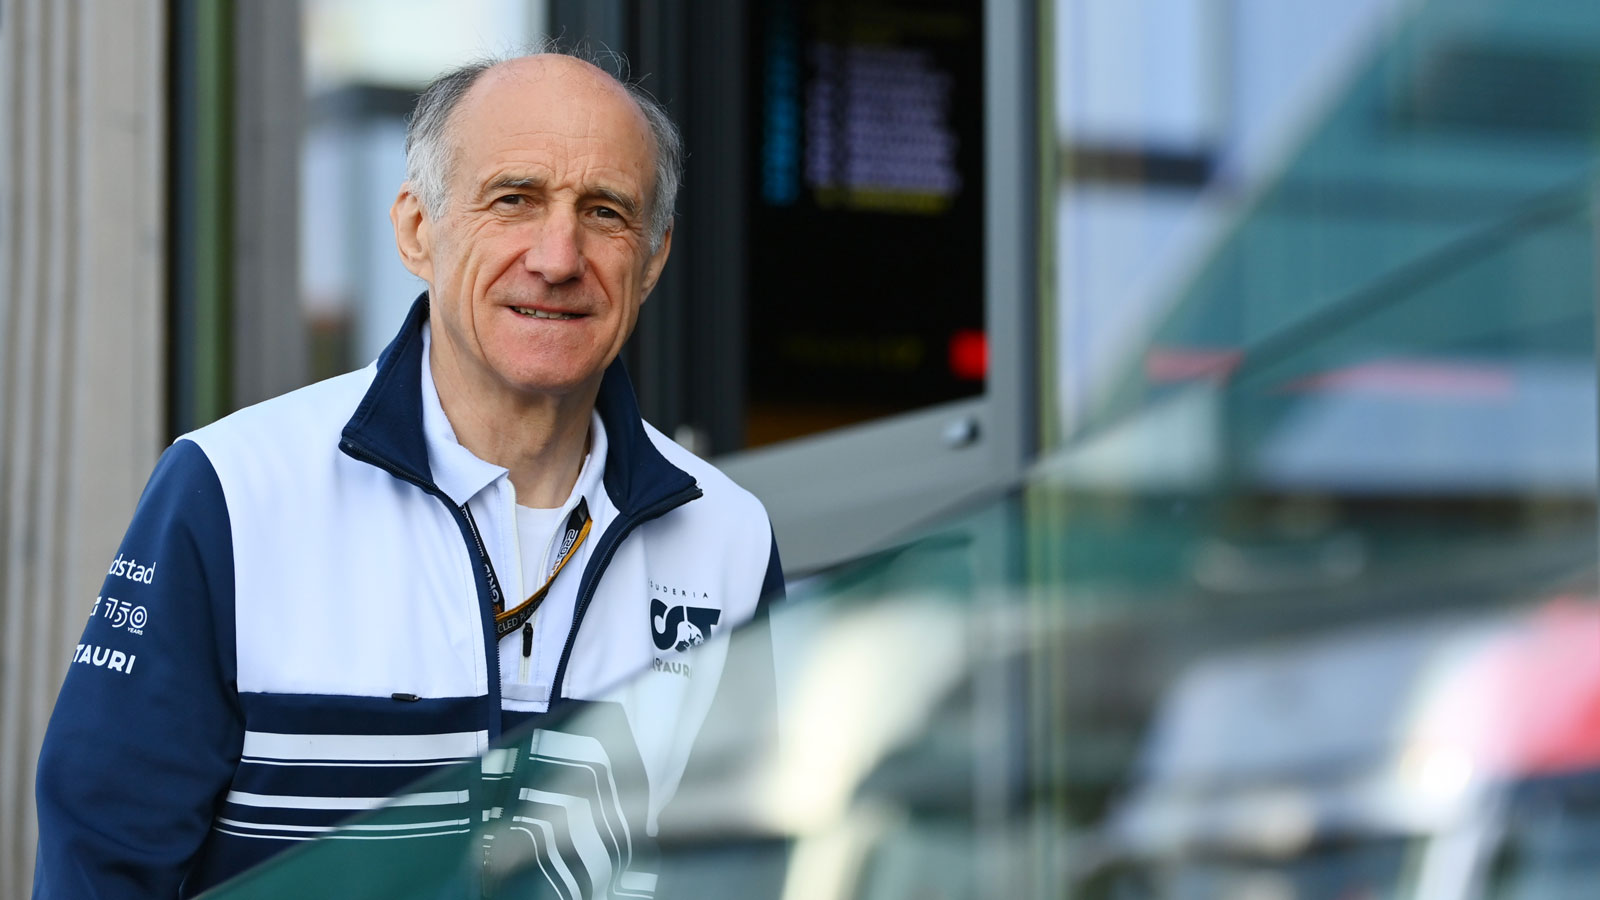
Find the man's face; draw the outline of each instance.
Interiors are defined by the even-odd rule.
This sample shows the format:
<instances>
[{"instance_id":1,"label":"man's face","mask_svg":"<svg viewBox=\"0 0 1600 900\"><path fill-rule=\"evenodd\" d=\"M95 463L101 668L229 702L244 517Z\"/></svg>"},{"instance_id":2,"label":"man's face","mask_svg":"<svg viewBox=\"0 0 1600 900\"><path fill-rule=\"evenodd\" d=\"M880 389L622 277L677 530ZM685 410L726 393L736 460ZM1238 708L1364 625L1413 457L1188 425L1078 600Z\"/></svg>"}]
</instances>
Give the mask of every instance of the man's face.
<instances>
[{"instance_id":1,"label":"man's face","mask_svg":"<svg viewBox=\"0 0 1600 900\"><path fill-rule=\"evenodd\" d=\"M531 397L562 395L594 387L633 329L641 303L657 281L671 242L650 253L647 208L654 187L653 142L645 119L623 90L592 66L565 57L549 56L513 61L484 74L455 111L450 132L453 155L445 207L437 220L427 219L416 199L403 190L392 214L407 267L430 284L436 372L441 363L472 384Z\"/></svg>"}]
</instances>

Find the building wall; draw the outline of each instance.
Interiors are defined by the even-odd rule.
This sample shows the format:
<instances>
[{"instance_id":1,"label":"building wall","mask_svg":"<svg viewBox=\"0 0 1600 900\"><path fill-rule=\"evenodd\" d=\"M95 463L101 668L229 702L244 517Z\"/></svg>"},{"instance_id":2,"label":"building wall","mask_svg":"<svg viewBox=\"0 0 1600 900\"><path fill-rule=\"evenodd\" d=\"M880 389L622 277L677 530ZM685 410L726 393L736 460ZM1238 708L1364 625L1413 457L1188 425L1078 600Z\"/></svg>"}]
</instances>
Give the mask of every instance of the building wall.
<instances>
[{"instance_id":1,"label":"building wall","mask_svg":"<svg viewBox=\"0 0 1600 900\"><path fill-rule=\"evenodd\" d=\"M0 529L0 897L26 897L31 883L35 839L33 777L40 740L76 639L145 479L164 442L165 307L163 301L165 194L165 4L154 0L8 0L0 4L0 255Z\"/></svg>"}]
</instances>

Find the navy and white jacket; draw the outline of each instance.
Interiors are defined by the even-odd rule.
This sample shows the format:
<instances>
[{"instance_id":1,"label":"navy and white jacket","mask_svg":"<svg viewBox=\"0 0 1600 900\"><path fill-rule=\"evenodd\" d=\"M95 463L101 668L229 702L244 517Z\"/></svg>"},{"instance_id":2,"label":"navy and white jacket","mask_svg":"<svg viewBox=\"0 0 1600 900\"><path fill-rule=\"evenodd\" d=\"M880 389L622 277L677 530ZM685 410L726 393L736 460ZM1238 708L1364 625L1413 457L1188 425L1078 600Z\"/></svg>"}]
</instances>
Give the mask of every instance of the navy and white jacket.
<instances>
[{"instance_id":1,"label":"navy and white jacket","mask_svg":"<svg viewBox=\"0 0 1600 900\"><path fill-rule=\"evenodd\" d=\"M413 306L401 332L373 365L248 408L175 441L156 466L74 654L39 757L37 795L40 832L34 897L167 897L192 895L379 802L405 785L486 751L502 729L502 688L491 607L491 578L475 527L501 583L518 571L511 487L503 468L455 461L436 473L447 427L426 377L426 295ZM593 519L569 622L540 622L567 631L550 691L557 704L608 697L631 731L648 784L650 825L673 792L716 693L724 661L715 643L700 649L692 667L676 663L683 621L708 635L752 618L783 588L768 516L754 497L643 422L621 364L611 365L596 402L605 462L583 494ZM412 825L380 832L394 846L464 833L484 812L467 788L406 797Z\"/></svg>"}]
</instances>

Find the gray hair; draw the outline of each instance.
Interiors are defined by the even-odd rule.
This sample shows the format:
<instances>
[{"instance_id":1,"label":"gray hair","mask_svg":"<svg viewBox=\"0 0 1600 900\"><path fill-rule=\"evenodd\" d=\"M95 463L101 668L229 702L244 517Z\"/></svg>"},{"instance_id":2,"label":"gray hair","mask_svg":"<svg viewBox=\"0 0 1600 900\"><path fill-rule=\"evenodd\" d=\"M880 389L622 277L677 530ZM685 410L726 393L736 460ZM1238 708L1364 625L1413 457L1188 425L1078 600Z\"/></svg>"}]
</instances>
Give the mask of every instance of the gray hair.
<instances>
[{"instance_id":1,"label":"gray hair","mask_svg":"<svg viewBox=\"0 0 1600 900\"><path fill-rule=\"evenodd\" d=\"M407 126L405 143L406 177L430 218L437 219L444 213L447 201L447 186L453 167L456 146L450 139L450 123L456 109L478 80L493 67L525 56L481 59L444 72L421 92ZM650 252L658 251L672 222L677 194L681 180L683 151L680 133L662 105L643 88L628 80L616 77L603 65L579 53L552 48L539 50L526 56L551 54L567 56L597 65L628 93L647 122L654 144L654 188L647 208Z\"/></svg>"}]
</instances>

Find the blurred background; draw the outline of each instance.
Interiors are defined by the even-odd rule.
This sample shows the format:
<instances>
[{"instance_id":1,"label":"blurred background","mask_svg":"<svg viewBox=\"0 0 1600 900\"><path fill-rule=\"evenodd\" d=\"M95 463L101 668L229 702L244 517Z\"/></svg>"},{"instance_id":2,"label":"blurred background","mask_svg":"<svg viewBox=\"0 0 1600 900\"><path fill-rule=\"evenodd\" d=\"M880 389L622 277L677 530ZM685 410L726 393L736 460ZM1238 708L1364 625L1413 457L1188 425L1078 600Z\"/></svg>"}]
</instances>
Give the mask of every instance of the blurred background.
<instances>
[{"instance_id":1,"label":"blurred background","mask_svg":"<svg viewBox=\"0 0 1600 900\"><path fill-rule=\"evenodd\" d=\"M706 798L701 827L664 836L664 854L701 878L742 877L732 859L766 861L790 897L1588 897L1600 869L1600 606L1597 588L1596 160L1600 158L1600 6L1589 0L594 0L5 0L0 3L0 851L0 896L24 896L31 881L33 760L63 669L146 475L171 439L241 406L372 361L421 287L397 262L386 212L403 176L402 131L417 90L447 66L554 38L618 55L683 127L688 157L672 258L625 354L647 418L760 495L772 514L795 597L773 622L788 748L717 741L751 768L733 811Z\"/></svg>"}]
</instances>

